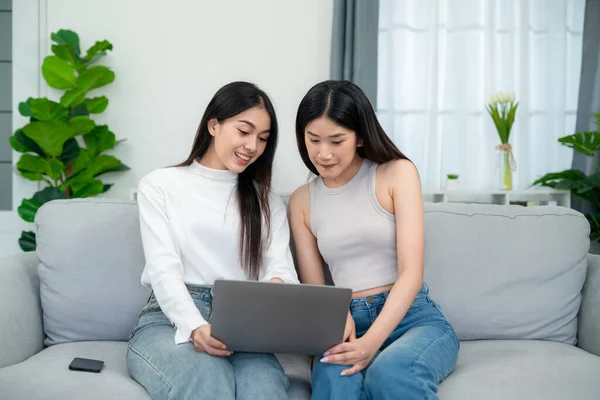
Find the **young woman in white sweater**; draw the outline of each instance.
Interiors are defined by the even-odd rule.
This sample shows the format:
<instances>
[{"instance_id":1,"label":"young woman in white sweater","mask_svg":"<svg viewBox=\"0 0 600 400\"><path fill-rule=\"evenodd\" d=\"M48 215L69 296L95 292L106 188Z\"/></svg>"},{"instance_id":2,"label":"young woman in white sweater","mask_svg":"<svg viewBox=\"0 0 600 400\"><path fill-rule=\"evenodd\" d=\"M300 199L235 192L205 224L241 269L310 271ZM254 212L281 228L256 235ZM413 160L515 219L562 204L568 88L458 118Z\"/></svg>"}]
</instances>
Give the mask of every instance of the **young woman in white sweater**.
<instances>
[{"instance_id":1,"label":"young woman in white sweater","mask_svg":"<svg viewBox=\"0 0 600 400\"><path fill-rule=\"evenodd\" d=\"M299 283L289 248L289 230L285 205L281 200L270 193L271 175L278 134L278 126L273 106L267 95L253 84L234 81L220 89L209 103L200 123L190 155L185 161L177 166L157 169L144 176L139 183L138 197L141 231L146 263L141 279L143 285L152 290L152 295L140 314L138 322L131 335L127 357L129 373L156 399L284 399L289 382L274 354L231 353L224 344L211 336L210 318L212 301L211 287L216 279L245 279L285 283Z\"/></svg>"}]
</instances>

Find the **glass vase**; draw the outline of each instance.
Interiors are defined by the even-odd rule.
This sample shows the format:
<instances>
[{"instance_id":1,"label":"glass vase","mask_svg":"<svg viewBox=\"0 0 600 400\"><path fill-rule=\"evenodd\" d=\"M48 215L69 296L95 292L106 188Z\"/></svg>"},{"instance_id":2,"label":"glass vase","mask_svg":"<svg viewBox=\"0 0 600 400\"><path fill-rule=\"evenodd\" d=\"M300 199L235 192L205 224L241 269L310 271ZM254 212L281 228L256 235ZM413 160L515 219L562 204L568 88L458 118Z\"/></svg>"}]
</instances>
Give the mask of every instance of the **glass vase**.
<instances>
[{"instance_id":1,"label":"glass vase","mask_svg":"<svg viewBox=\"0 0 600 400\"><path fill-rule=\"evenodd\" d=\"M510 156L509 152L505 151L503 153L503 159L501 175L502 175L502 190L512 190L512 172Z\"/></svg>"}]
</instances>

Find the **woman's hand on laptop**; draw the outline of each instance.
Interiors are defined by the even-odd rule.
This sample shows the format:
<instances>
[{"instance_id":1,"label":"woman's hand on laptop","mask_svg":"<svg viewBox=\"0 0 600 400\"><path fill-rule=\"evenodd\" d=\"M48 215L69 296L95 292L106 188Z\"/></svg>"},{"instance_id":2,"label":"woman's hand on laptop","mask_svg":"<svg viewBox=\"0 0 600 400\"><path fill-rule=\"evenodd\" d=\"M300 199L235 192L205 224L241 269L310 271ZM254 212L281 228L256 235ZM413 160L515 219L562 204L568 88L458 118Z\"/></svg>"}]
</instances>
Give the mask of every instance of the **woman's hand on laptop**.
<instances>
[{"instance_id":1,"label":"woman's hand on laptop","mask_svg":"<svg viewBox=\"0 0 600 400\"><path fill-rule=\"evenodd\" d=\"M268 282L273 283L285 283L282 279L278 278L273 278Z\"/></svg>"},{"instance_id":2,"label":"woman's hand on laptop","mask_svg":"<svg viewBox=\"0 0 600 400\"><path fill-rule=\"evenodd\" d=\"M373 343L365 339L365 337L358 338L349 342L345 342L332 348L324 354L324 357L319 361L326 363L344 365L352 365L352 367L341 372L341 375L346 376L352 375L359 372L368 366L378 349Z\"/></svg>"},{"instance_id":3,"label":"woman's hand on laptop","mask_svg":"<svg viewBox=\"0 0 600 400\"><path fill-rule=\"evenodd\" d=\"M228 351L223 343L216 339L211 336L211 324L207 324L195 329L192 333L192 338L195 350L199 352L204 352L214 356L228 356L232 354L232 352Z\"/></svg>"}]
</instances>

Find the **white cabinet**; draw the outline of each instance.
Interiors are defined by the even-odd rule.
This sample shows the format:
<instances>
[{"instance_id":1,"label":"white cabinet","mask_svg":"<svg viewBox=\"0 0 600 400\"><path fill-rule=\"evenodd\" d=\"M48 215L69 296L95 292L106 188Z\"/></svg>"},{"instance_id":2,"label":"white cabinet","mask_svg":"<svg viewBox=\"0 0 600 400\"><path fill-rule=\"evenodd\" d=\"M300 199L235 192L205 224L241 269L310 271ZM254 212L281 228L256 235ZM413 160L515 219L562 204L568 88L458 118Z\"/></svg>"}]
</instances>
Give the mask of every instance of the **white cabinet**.
<instances>
[{"instance_id":1,"label":"white cabinet","mask_svg":"<svg viewBox=\"0 0 600 400\"><path fill-rule=\"evenodd\" d=\"M438 202L486 203L504 205L514 204L514 203L531 206L534 205L555 205L567 207L571 207L571 193L567 190L555 190L551 188L537 188L533 189L505 191L501 190L497 191L475 191L453 190L442 190L423 194L426 201Z\"/></svg>"}]
</instances>

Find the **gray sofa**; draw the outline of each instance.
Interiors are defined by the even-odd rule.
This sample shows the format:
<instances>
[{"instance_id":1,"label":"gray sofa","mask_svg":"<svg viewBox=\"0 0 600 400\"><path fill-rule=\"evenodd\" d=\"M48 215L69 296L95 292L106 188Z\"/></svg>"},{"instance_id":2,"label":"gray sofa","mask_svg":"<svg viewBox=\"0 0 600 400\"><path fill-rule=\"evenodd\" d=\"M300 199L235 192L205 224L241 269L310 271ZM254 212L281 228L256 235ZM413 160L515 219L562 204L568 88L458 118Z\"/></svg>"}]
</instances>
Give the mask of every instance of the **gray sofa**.
<instances>
[{"instance_id":1,"label":"gray sofa","mask_svg":"<svg viewBox=\"0 0 600 400\"><path fill-rule=\"evenodd\" d=\"M425 277L433 298L439 302L461 339L460 357L456 370L439 386L442 400L486 399L599 399L600 393L600 256L589 255L589 225L581 214L563 207L531 207L426 203ZM138 284L144 261L139 234L137 208L134 202L99 199L51 201L41 208L36 217L38 249L36 253L23 254L0 260L0 399L148 399L146 391L128 376L125 361L128 336L149 293ZM291 399L307 399L310 395L310 359L304 356L278 355L292 383L289 393ZM100 374L68 371L68 365L74 356L105 360L105 367Z\"/></svg>"}]
</instances>

